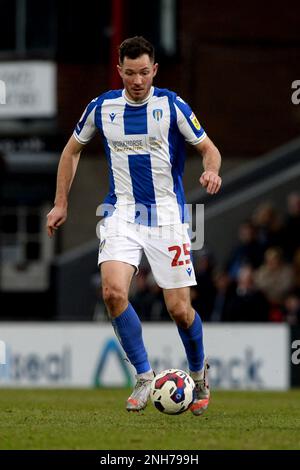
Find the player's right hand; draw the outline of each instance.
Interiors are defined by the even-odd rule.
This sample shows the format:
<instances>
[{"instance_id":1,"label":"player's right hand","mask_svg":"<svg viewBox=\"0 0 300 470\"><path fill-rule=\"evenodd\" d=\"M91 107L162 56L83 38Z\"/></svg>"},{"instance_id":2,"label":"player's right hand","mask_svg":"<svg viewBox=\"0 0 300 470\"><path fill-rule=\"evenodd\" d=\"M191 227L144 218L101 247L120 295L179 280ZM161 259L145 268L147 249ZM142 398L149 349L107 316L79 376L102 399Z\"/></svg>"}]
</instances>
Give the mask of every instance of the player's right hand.
<instances>
[{"instance_id":1,"label":"player's right hand","mask_svg":"<svg viewBox=\"0 0 300 470\"><path fill-rule=\"evenodd\" d=\"M58 227L64 223L67 218L67 209L62 207L54 206L47 216L47 224L46 224L48 236L51 238L54 234Z\"/></svg>"}]
</instances>

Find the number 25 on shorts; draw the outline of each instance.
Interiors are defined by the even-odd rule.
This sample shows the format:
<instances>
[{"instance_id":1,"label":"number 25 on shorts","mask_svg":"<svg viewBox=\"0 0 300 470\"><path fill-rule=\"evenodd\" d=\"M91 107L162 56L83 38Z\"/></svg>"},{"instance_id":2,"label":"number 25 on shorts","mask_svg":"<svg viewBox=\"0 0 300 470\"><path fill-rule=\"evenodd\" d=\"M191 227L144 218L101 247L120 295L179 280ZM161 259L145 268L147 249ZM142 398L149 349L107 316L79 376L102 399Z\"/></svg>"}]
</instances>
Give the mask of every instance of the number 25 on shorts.
<instances>
[{"instance_id":1,"label":"number 25 on shorts","mask_svg":"<svg viewBox=\"0 0 300 470\"><path fill-rule=\"evenodd\" d=\"M177 266L181 266L185 264L189 264L191 263L190 256L190 243L184 243L181 248L181 246L180 245L176 245L168 247L168 251L170 252L174 251L175 252L171 265L173 267ZM186 258L184 260L180 259L182 252L183 250L184 255Z\"/></svg>"}]
</instances>

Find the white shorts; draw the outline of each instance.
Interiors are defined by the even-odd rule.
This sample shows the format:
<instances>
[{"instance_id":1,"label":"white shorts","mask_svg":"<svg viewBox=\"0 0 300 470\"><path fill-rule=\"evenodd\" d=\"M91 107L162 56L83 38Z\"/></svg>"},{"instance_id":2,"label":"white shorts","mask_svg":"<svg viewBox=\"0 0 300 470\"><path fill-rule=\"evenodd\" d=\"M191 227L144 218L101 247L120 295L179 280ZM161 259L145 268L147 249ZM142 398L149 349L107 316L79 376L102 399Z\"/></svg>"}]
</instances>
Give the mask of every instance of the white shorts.
<instances>
[{"instance_id":1,"label":"white shorts","mask_svg":"<svg viewBox=\"0 0 300 470\"><path fill-rule=\"evenodd\" d=\"M139 265L144 251L151 268L154 277L160 288L167 289L191 286L196 284L195 274L190 255L190 248L191 244L188 232L188 224L179 224L156 227L150 227L143 225L131 223L114 216L106 218L103 225L100 225L100 241L98 262L99 266L103 261L122 261L134 266L138 270Z\"/></svg>"}]
</instances>

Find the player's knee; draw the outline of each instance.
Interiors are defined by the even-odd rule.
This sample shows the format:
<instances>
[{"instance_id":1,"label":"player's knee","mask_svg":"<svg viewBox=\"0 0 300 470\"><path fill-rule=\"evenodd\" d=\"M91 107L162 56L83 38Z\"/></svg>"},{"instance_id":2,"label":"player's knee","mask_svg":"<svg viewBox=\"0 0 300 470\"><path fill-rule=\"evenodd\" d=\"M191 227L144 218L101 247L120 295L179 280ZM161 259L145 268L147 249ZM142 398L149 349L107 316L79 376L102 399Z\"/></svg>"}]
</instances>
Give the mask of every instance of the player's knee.
<instances>
[{"instance_id":1,"label":"player's knee","mask_svg":"<svg viewBox=\"0 0 300 470\"><path fill-rule=\"evenodd\" d=\"M187 302L180 302L180 301L168 306L168 311L170 315L177 325L178 326L184 329L190 328L189 327L191 323L190 314L190 307L185 303Z\"/></svg>"},{"instance_id":2,"label":"player's knee","mask_svg":"<svg viewBox=\"0 0 300 470\"><path fill-rule=\"evenodd\" d=\"M118 286L103 286L103 300L111 315L114 316L120 313L126 306L128 302L128 298L126 290Z\"/></svg>"}]
</instances>

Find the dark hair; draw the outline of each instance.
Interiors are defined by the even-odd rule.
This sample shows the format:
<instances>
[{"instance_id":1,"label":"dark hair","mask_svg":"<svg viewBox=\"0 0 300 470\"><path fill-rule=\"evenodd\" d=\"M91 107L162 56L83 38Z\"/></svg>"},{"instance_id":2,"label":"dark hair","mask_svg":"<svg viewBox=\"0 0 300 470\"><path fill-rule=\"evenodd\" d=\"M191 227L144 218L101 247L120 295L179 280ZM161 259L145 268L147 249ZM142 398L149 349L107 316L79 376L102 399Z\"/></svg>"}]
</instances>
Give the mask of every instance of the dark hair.
<instances>
[{"instance_id":1,"label":"dark hair","mask_svg":"<svg viewBox=\"0 0 300 470\"><path fill-rule=\"evenodd\" d=\"M139 57L144 54L147 54L154 63L155 55L154 46L142 36L134 36L136 37L129 38L123 41L119 47L119 60L121 65L123 63L125 56L131 59L135 59Z\"/></svg>"}]
</instances>

